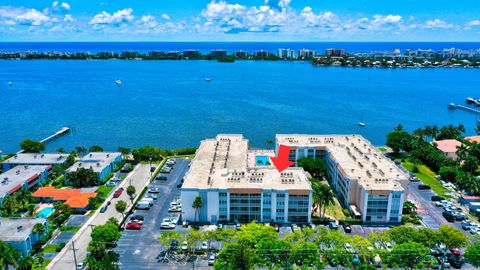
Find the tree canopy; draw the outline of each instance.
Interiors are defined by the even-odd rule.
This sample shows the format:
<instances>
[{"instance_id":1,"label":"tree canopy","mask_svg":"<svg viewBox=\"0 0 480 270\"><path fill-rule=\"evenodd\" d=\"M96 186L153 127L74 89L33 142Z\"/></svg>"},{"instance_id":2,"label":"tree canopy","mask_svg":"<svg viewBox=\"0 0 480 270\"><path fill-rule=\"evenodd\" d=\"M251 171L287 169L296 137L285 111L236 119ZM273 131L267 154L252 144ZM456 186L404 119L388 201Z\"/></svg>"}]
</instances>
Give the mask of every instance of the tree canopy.
<instances>
[{"instance_id":1,"label":"tree canopy","mask_svg":"<svg viewBox=\"0 0 480 270\"><path fill-rule=\"evenodd\" d=\"M20 141L20 146L23 151L27 153L40 153L40 152L45 150L46 148L45 144L38 141L34 141L29 139L24 139L21 143Z\"/></svg>"},{"instance_id":2,"label":"tree canopy","mask_svg":"<svg viewBox=\"0 0 480 270\"><path fill-rule=\"evenodd\" d=\"M94 172L93 169L89 168L79 168L75 171L72 171L67 173L67 178L69 182L71 182L74 187L86 187L98 185L98 178L97 173Z\"/></svg>"}]
</instances>

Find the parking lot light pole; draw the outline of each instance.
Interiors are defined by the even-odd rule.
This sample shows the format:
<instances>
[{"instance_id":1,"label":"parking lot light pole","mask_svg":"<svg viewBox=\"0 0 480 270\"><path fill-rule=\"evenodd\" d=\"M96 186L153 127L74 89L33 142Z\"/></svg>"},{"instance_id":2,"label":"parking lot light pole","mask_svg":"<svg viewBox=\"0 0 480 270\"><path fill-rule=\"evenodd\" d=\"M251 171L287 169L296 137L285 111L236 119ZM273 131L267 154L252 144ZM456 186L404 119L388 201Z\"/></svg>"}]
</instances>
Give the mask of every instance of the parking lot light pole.
<instances>
[{"instance_id":1,"label":"parking lot light pole","mask_svg":"<svg viewBox=\"0 0 480 270\"><path fill-rule=\"evenodd\" d=\"M153 175L152 168L152 157L149 158L150 166L150 172L151 176L150 179Z\"/></svg>"}]
</instances>

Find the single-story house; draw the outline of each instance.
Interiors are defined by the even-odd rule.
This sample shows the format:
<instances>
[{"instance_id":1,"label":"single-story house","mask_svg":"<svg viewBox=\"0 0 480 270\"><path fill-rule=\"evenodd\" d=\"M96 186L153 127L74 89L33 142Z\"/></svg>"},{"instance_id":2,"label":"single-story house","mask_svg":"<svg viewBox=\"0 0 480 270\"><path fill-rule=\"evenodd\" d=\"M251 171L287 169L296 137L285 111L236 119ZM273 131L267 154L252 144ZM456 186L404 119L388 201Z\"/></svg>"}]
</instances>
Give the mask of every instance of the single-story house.
<instances>
[{"instance_id":1,"label":"single-story house","mask_svg":"<svg viewBox=\"0 0 480 270\"><path fill-rule=\"evenodd\" d=\"M29 255L36 242L41 239L47 234L49 229L47 220L43 218L0 218L0 240L15 247L15 249L22 253L23 256ZM34 233L33 231L35 224L43 224L45 228L45 233L43 234Z\"/></svg>"},{"instance_id":2,"label":"single-story house","mask_svg":"<svg viewBox=\"0 0 480 270\"><path fill-rule=\"evenodd\" d=\"M457 159L457 154L458 147L462 145L462 143L461 142L454 139L447 139L445 140L438 140L433 142L436 146L436 148L442 152L445 156L451 159Z\"/></svg>"},{"instance_id":3,"label":"single-story house","mask_svg":"<svg viewBox=\"0 0 480 270\"><path fill-rule=\"evenodd\" d=\"M83 192L79 189L58 189L54 187L41 187L31 195L39 202L47 202L49 203L54 202L61 201L70 207L77 213L85 213L89 209L90 205L89 199L97 196L98 194L95 192Z\"/></svg>"}]
</instances>

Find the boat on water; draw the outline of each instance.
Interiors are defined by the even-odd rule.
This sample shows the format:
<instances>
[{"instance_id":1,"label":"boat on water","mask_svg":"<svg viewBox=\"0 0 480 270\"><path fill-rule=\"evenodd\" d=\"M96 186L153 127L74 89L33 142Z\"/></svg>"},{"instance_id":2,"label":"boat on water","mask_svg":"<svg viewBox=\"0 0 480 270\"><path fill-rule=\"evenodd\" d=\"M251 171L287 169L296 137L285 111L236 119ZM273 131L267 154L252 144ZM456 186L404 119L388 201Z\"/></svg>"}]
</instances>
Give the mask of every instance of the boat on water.
<instances>
[{"instance_id":1,"label":"boat on water","mask_svg":"<svg viewBox=\"0 0 480 270\"><path fill-rule=\"evenodd\" d=\"M211 82L212 80L212 79L208 77L207 76L204 80L208 82Z\"/></svg>"},{"instance_id":2,"label":"boat on water","mask_svg":"<svg viewBox=\"0 0 480 270\"><path fill-rule=\"evenodd\" d=\"M477 103L476 102L476 100L474 98L468 97L466 99L466 103L471 104Z\"/></svg>"},{"instance_id":3,"label":"boat on water","mask_svg":"<svg viewBox=\"0 0 480 270\"><path fill-rule=\"evenodd\" d=\"M115 82L119 87L122 83L122 81L120 80L116 80Z\"/></svg>"},{"instance_id":4,"label":"boat on water","mask_svg":"<svg viewBox=\"0 0 480 270\"><path fill-rule=\"evenodd\" d=\"M365 125L365 123L364 122L359 122L358 124L360 127L364 127Z\"/></svg>"},{"instance_id":5,"label":"boat on water","mask_svg":"<svg viewBox=\"0 0 480 270\"><path fill-rule=\"evenodd\" d=\"M14 84L12 82L8 82L8 85L11 86Z\"/></svg>"}]
</instances>

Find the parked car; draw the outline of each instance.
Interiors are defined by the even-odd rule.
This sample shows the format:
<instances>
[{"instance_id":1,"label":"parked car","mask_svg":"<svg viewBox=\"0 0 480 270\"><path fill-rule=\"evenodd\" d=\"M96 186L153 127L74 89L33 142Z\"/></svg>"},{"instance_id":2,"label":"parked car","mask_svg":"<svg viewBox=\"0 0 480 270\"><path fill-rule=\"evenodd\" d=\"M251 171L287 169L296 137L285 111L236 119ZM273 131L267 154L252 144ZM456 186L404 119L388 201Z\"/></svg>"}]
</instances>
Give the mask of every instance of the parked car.
<instances>
[{"instance_id":1,"label":"parked car","mask_svg":"<svg viewBox=\"0 0 480 270\"><path fill-rule=\"evenodd\" d=\"M159 193L159 188L152 187L148 189L148 193Z\"/></svg>"},{"instance_id":2,"label":"parked car","mask_svg":"<svg viewBox=\"0 0 480 270\"><path fill-rule=\"evenodd\" d=\"M210 255L210 256L208 260L208 264L209 266L213 266L216 260L216 258L214 254Z\"/></svg>"},{"instance_id":3,"label":"parked car","mask_svg":"<svg viewBox=\"0 0 480 270\"><path fill-rule=\"evenodd\" d=\"M332 230L338 230L338 226L336 222L333 221L329 223L329 228Z\"/></svg>"},{"instance_id":4,"label":"parked car","mask_svg":"<svg viewBox=\"0 0 480 270\"><path fill-rule=\"evenodd\" d=\"M118 188L120 189L117 189L114 193L113 197L116 198L120 197L123 192L123 188Z\"/></svg>"},{"instance_id":5,"label":"parked car","mask_svg":"<svg viewBox=\"0 0 480 270\"><path fill-rule=\"evenodd\" d=\"M419 190L429 190L432 188L430 186L422 184L421 183L418 187Z\"/></svg>"},{"instance_id":6,"label":"parked car","mask_svg":"<svg viewBox=\"0 0 480 270\"><path fill-rule=\"evenodd\" d=\"M129 220L132 221L138 221L136 222L140 221L142 222L144 221L144 217L141 215L133 214L135 215L130 216Z\"/></svg>"},{"instance_id":7,"label":"parked car","mask_svg":"<svg viewBox=\"0 0 480 270\"><path fill-rule=\"evenodd\" d=\"M461 269L463 265L463 260L461 256L457 256L453 254L448 254L447 257L448 262L449 262L452 267L457 269Z\"/></svg>"},{"instance_id":8,"label":"parked car","mask_svg":"<svg viewBox=\"0 0 480 270\"><path fill-rule=\"evenodd\" d=\"M440 201L444 200L444 198L440 196L436 195L435 195L431 197L431 201Z\"/></svg>"},{"instance_id":9,"label":"parked car","mask_svg":"<svg viewBox=\"0 0 480 270\"><path fill-rule=\"evenodd\" d=\"M177 188L181 188L183 184L182 183L178 183L180 184L177 184Z\"/></svg>"},{"instance_id":10,"label":"parked car","mask_svg":"<svg viewBox=\"0 0 480 270\"><path fill-rule=\"evenodd\" d=\"M208 243L209 242L205 241L203 243L202 241L201 248L203 250L208 250Z\"/></svg>"},{"instance_id":11,"label":"parked car","mask_svg":"<svg viewBox=\"0 0 480 270\"><path fill-rule=\"evenodd\" d=\"M154 200L157 200L158 196L155 194L150 193L150 194L145 195L145 198L150 198Z\"/></svg>"},{"instance_id":12,"label":"parked car","mask_svg":"<svg viewBox=\"0 0 480 270\"><path fill-rule=\"evenodd\" d=\"M354 265L358 265L360 263L360 259L359 259L358 255L354 255L353 259L353 263Z\"/></svg>"},{"instance_id":13,"label":"parked car","mask_svg":"<svg viewBox=\"0 0 480 270\"><path fill-rule=\"evenodd\" d=\"M106 211L108 207L108 205L104 204L106 205L103 205L100 209L100 213L102 213L106 212Z\"/></svg>"},{"instance_id":14,"label":"parked car","mask_svg":"<svg viewBox=\"0 0 480 270\"><path fill-rule=\"evenodd\" d=\"M390 250L391 252L393 248L391 243L389 242L385 242L384 245L385 249L390 252Z\"/></svg>"},{"instance_id":15,"label":"parked car","mask_svg":"<svg viewBox=\"0 0 480 270\"><path fill-rule=\"evenodd\" d=\"M454 222L455 221L455 217L453 213L448 211L444 211L442 214L445 219L450 222Z\"/></svg>"},{"instance_id":16,"label":"parked car","mask_svg":"<svg viewBox=\"0 0 480 270\"><path fill-rule=\"evenodd\" d=\"M170 173L172 171L172 167L164 166L160 171L160 173Z\"/></svg>"},{"instance_id":17,"label":"parked car","mask_svg":"<svg viewBox=\"0 0 480 270\"><path fill-rule=\"evenodd\" d=\"M184 241L181 247L181 250L187 250L188 248L188 242L186 241Z\"/></svg>"},{"instance_id":18,"label":"parked car","mask_svg":"<svg viewBox=\"0 0 480 270\"><path fill-rule=\"evenodd\" d=\"M292 224L291 227L292 227L292 231L295 231L293 232L298 231L301 229L295 224Z\"/></svg>"},{"instance_id":19,"label":"parked car","mask_svg":"<svg viewBox=\"0 0 480 270\"><path fill-rule=\"evenodd\" d=\"M141 201L136 205L136 209L143 210L149 210L151 206L150 203L151 202L145 201Z\"/></svg>"},{"instance_id":20,"label":"parked car","mask_svg":"<svg viewBox=\"0 0 480 270\"><path fill-rule=\"evenodd\" d=\"M130 230L140 230L142 226L142 224L140 223L134 222L130 222L126 224L125 229Z\"/></svg>"},{"instance_id":21,"label":"parked car","mask_svg":"<svg viewBox=\"0 0 480 270\"><path fill-rule=\"evenodd\" d=\"M76 266L76 270L83 270L84 268L84 262L82 261L83 262L79 262Z\"/></svg>"},{"instance_id":22,"label":"parked car","mask_svg":"<svg viewBox=\"0 0 480 270\"><path fill-rule=\"evenodd\" d=\"M162 181L166 181L168 179L167 176L161 175L159 175L154 179Z\"/></svg>"},{"instance_id":23,"label":"parked car","mask_svg":"<svg viewBox=\"0 0 480 270\"><path fill-rule=\"evenodd\" d=\"M347 233L351 233L352 231L352 229L349 223L345 223L342 225L345 232Z\"/></svg>"},{"instance_id":24,"label":"parked car","mask_svg":"<svg viewBox=\"0 0 480 270\"><path fill-rule=\"evenodd\" d=\"M470 229L473 224L472 222L468 221L466 222L462 222L462 229L465 230L470 230Z\"/></svg>"},{"instance_id":25,"label":"parked car","mask_svg":"<svg viewBox=\"0 0 480 270\"><path fill-rule=\"evenodd\" d=\"M175 224L174 224L170 221L165 222L165 221L161 223L160 228L163 229L173 229L175 228Z\"/></svg>"},{"instance_id":26,"label":"parked car","mask_svg":"<svg viewBox=\"0 0 480 270\"><path fill-rule=\"evenodd\" d=\"M456 247L451 247L450 250L451 254L453 254L457 256L461 256L462 255L460 250Z\"/></svg>"}]
</instances>

